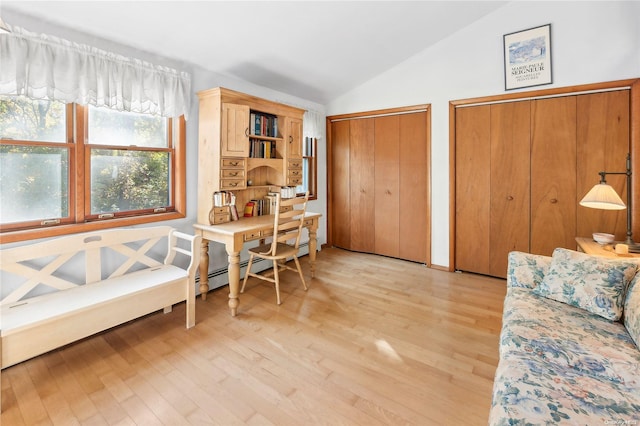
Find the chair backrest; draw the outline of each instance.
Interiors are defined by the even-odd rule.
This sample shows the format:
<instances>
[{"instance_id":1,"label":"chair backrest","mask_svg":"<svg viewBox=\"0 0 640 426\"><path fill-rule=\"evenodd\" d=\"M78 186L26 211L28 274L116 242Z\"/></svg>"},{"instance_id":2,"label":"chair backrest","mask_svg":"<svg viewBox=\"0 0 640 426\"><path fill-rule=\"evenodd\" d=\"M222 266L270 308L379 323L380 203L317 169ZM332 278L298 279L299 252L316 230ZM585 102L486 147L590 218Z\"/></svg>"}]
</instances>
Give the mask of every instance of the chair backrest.
<instances>
[{"instance_id":1,"label":"chair backrest","mask_svg":"<svg viewBox=\"0 0 640 426\"><path fill-rule=\"evenodd\" d=\"M303 197L298 197L287 199L282 199L279 193L276 197L276 211L274 219L274 233L271 248L271 255L277 255L277 243L287 243L288 241L295 240L292 245L297 249L299 245L301 235L304 222L304 216L309 195L308 190Z\"/></svg>"}]
</instances>

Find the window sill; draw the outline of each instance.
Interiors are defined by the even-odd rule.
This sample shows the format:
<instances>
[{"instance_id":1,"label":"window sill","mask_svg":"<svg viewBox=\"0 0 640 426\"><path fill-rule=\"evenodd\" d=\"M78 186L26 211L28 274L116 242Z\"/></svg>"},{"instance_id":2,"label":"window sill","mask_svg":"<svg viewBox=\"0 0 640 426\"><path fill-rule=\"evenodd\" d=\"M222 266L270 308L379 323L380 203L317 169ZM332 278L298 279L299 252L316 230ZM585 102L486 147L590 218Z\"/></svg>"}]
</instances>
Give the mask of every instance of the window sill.
<instances>
[{"instance_id":1,"label":"window sill","mask_svg":"<svg viewBox=\"0 0 640 426\"><path fill-rule=\"evenodd\" d=\"M4 244L58 236L90 231L151 223L184 218L185 214L178 212L171 212L159 214L112 219L75 224L36 228L32 229L0 233L0 244Z\"/></svg>"}]
</instances>

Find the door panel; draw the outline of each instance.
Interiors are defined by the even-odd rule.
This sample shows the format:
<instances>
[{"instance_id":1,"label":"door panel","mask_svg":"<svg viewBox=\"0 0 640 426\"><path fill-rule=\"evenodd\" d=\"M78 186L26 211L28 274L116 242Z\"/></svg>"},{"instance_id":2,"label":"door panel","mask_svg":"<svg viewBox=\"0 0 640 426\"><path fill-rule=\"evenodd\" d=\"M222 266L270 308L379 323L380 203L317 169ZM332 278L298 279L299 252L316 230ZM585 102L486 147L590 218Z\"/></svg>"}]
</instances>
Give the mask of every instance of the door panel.
<instances>
[{"instance_id":1,"label":"door panel","mask_svg":"<svg viewBox=\"0 0 640 426\"><path fill-rule=\"evenodd\" d=\"M490 140L491 106L480 106L460 108L456 109L456 134L455 161L456 167L455 186L456 199L455 248L455 265L456 269L486 274L490 273L490 178Z\"/></svg>"},{"instance_id":2,"label":"door panel","mask_svg":"<svg viewBox=\"0 0 640 426\"><path fill-rule=\"evenodd\" d=\"M600 180L599 171L614 172L624 172L626 168L626 156L630 152L629 117L629 90L607 92L577 96L577 138L579 142L577 150L577 204L584 196ZM626 210L610 211L583 207L578 204L577 211L577 236L590 237L595 232L603 232L615 234L618 241L623 241L626 237ZM606 180L626 203L627 198L626 175L607 175Z\"/></svg>"},{"instance_id":3,"label":"door panel","mask_svg":"<svg viewBox=\"0 0 640 426\"><path fill-rule=\"evenodd\" d=\"M350 249L350 219L351 215L350 202L350 128L348 120L331 123L331 130L332 180L330 197L332 202L332 238L334 246Z\"/></svg>"},{"instance_id":4,"label":"door panel","mask_svg":"<svg viewBox=\"0 0 640 426\"><path fill-rule=\"evenodd\" d=\"M349 120L350 126L350 188L351 210L350 220L351 234L351 249L371 253L375 251L375 229L371 225L373 221L375 208L374 173L374 119L361 119Z\"/></svg>"},{"instance_id":5,"label":"door panel","mask_svg":"<svg viewBox=\"0 0 640 426\"><path fill-rule=\"evenodd\" d=\"M511 250L529 252L530 196L530 101L508 103L491 105L491 177L490 246L490 275L506 278L508 254Z\"/></svg>"},{"instance_id":6,"label":"door panel","mask_svg":"<svg viewBox=\"0 0 640 426\"><path fill-rule=\"evenodd\" d=\"M428 215L429 197L428 178L427 174L428 166L427 124L428 116L427 111L418 113L404 114L399 116L399 156L400 160L399 179L400 198L398 203L402 207L400 211L399 230L399 258L425 263L428 263L428 250L430 243L429 219Z\"/></svg>"},{"instance_id":7,"label":"door panel","mask_svg":"<svg viewBox=\"0 0 640 426\"><path fill-rule=\"evenodd\" d=\"M384 231L375 233L375 253L395 257L399 257L399 130L399 116L374 117L375 128L375 228Z\"/></svg>"},{"instance_id":8,"label":"door panel","mask_svg":"<svg viewBox=\"0 0 640 426\"><path fill-rule=\"evenodd\" d=\"M532 101L532 120L531 193L531 252L535 254L550 255L557 246L576 250L576 220L577 203L576 198L576 95L557 98L536 100Z\"/></svg>"}]
</instances>

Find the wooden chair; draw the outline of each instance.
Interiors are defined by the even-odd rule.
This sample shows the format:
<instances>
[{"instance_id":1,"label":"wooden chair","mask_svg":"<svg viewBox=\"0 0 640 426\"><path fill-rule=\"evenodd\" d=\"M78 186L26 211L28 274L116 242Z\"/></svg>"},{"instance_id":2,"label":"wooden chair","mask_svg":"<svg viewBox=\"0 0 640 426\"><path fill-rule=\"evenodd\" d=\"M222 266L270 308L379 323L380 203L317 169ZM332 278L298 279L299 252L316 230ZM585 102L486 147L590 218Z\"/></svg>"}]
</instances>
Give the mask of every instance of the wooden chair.
<instances>
[{"instance_id":1,"label":"wooden chair","mask_svg":"<svg viewBox=\"0 0 640 426\"><path fill-rule=\"evenodd\" d=\"M274 216L274 225L272 241L254 248L249 249L250 257L247 267L242 287L240 291L243 294L249 275L275 284L277 304L281 304L279 286L279 272L286 269L298 272L305 291L308 289L305 282L297 255L304 221L304 215L309 194L308 190L304 197L299 197L288 199L281 199L280 194L277 194L276 205L276 212ZM263 275L251 272L251 267L255 257L273 261L273 278ZM289 256L293 258L296 268L286 265L286 260Z\"/></svg>"}]
</instances>

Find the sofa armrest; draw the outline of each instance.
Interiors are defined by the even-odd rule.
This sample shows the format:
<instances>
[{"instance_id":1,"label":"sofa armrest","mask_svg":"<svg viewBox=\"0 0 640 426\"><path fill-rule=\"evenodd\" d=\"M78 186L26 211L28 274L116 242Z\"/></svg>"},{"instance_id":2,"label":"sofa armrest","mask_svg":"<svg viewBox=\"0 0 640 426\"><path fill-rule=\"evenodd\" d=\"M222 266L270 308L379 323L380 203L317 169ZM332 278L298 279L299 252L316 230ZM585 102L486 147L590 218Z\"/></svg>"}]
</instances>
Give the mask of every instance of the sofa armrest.
<instances>
[{"instance_id":1,"label":"sofa armrest","mask_svg":"<svg viewBox=\"0 0 640 426\"><path fill-rule=\"evenodd\" d=\"M511 251L508 256L507 281L507 288L513 287L534 288L541 283L549 268L551 261L551 257L515 251Z\"/></svg>"}]
</instances>

